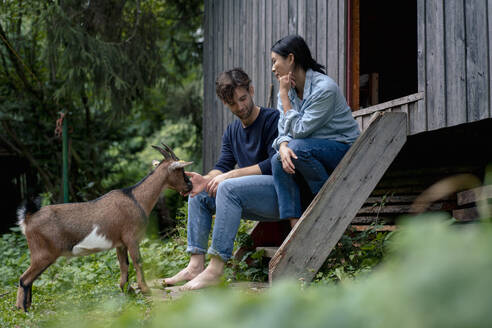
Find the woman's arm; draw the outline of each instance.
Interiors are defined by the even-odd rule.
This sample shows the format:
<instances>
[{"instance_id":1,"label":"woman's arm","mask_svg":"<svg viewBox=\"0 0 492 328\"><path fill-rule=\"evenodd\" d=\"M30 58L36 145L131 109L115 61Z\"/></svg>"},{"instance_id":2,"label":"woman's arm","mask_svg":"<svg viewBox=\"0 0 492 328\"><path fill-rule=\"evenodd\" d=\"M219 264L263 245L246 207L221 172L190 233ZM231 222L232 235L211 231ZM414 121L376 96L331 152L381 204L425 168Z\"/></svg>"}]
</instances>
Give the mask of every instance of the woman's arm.
<instances>
[{"instance_id":1,"label":"woman's arm","mask_svg":"<svg viewBox=\"0 0 492 328\"><path fill-rule=\"evenodd\" d=\"M300 111L291 110L286 113L283 127L286 134L288 134L295 139L307 138L314 132L320 128L332 119L335 113L335 108L336 90L332 90L332 88L323 88L316 91L304 100Z\"/></svg>"}]
</instances>

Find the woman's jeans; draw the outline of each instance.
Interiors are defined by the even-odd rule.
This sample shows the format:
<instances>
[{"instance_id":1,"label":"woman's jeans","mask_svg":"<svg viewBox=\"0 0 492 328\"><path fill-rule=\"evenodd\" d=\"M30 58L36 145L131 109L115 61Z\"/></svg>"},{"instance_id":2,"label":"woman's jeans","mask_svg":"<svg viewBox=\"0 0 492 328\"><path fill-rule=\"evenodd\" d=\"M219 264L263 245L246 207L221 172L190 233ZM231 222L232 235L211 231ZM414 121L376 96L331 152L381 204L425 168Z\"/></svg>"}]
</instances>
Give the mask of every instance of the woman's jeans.
<instances>
[{"instance_id":1,"label":"woman's jeans","mask_svg":"<svg viewBox=\"0 0 492 328\"><path fill-rule=\"evenodd\" d=\"M190 197L188 203L188 233L187 237L188 243L187 251L193 254L203 254L207 253L208 240L212 223L212 214L216 213L211 245L208 249L209 254L220 256L226 262L232 255L234 239L238 230L241 218L260 221L279 221L279 216L277 196L271 175L254 175L228 179L220 183L217 191L216 198L210 197L206 192L202 192L194 197Z\"/></svg>"},{"instance_id":2,"label":"woman's jeans","mask_svg":"<svg viewBox=\"0 0 492 328\"><path fill-rule=\"evenodd\" d=\"M308 185L313 194L317 194L323 185L350 147L348 144L326 139L293 139L288 143L288 147L295 153L298 159L292 158L296 173L300 173ZM294 179L294 175L286 173L283 169L279 154L272 157L272 168L274 184L278 198L280 218L284 219L291 218L300 218L302 213L300 192L299 187Z\"/></svg>"}]
</instances>

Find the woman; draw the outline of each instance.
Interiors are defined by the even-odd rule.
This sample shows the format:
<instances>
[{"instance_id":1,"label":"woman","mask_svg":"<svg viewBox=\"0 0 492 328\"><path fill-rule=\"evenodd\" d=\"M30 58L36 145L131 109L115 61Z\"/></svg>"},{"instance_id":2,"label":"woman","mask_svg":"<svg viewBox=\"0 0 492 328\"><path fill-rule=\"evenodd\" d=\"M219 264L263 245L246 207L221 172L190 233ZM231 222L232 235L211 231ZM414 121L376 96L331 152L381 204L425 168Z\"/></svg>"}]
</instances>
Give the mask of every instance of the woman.
<instances>
[{"instance_id":1,"label":"woman","mask_svg":"<svg viewBox=\"0 0 492 328\"><path fill-rule=\"evenodd\" d=\"M352 116L351 110L337 84L325 74L324 67L313 59L310 51L304 39L297 35L289 35L276 42L271 48L272 70L279 82L278 104L277 108L280 112L278 127L279 136L273 141L273 147L279 152L272 159L272 169L275 188L278 196L280 219L290 219L293 227L302 213L299 187L293 177L297 172L304 178L313 194L317 193L352 144L360 134L358 125Z\"/></svg>"}]
</instances>

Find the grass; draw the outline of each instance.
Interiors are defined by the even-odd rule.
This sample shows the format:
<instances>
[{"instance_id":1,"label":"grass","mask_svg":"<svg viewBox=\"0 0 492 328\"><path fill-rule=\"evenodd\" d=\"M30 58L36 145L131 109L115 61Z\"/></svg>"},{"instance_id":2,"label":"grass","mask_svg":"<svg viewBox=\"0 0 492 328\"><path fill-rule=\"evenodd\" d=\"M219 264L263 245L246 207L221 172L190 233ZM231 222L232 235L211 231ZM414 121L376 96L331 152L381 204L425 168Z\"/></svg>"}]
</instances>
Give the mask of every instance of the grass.
<instances>
[{"instance_id":1,"label":"grass","mask_svg":"<svg viewBox=\"0 0 492 328\"><path fill-rule=\"evenodd\" d=\"M89 256L70 258L60 258L42 274L33 286L33 305L30 312L26 314L14 308L19 276L26 270L29 264L29 254L25 238L16 227L11 232L0 237L0 314L0 327L48 327L60 325L68 321L73 326L74 309L80 318L90 318L104 327L110 326L124 313L133 313L132 319L137 326L151 319L157 305L139 293L122 293L119 289L119 267L115 250L93 254ZM382 260L384 253L383 243L387 240L387 235L372 230L361 234L346 234L315 279L314 285L322 285L353 278L368 271ZM186 252L186 206L179 210L177 229L165 239L147 238L142 241L140 246L147 281L172 275L188 264L189 256ZM267 262L262 258L262 253L248 253L250 266L246 265L245 258L241 261L232 261L227 267L223 285L235 280L266 281L268 274ZM249 242L247 233L253 222L242 222L236 244ZM135 282L134 270L131 265L129 283Z\"/></svg>"}]
</instances>

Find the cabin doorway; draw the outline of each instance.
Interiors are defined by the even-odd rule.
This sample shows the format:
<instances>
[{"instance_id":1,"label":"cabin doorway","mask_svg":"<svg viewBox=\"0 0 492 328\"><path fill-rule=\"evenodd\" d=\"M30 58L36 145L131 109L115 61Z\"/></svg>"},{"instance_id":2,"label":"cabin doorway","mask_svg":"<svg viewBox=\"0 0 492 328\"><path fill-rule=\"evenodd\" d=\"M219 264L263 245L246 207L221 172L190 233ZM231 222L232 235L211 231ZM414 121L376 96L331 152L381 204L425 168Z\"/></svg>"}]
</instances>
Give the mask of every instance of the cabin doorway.
<instances>
[{"instance_id":1,"label":"cabin doorway","mask_svg":"<svg viewBox=\"0 0 492 328\"><path fill-rule=\"evenodd\" d=\"M417 1L405 1L383 0L376 1L366 0L349 0L348 18L348 66L347 91L349 104L354 111L418 92L417 61Z\"/></svg>"}]
</instances>

